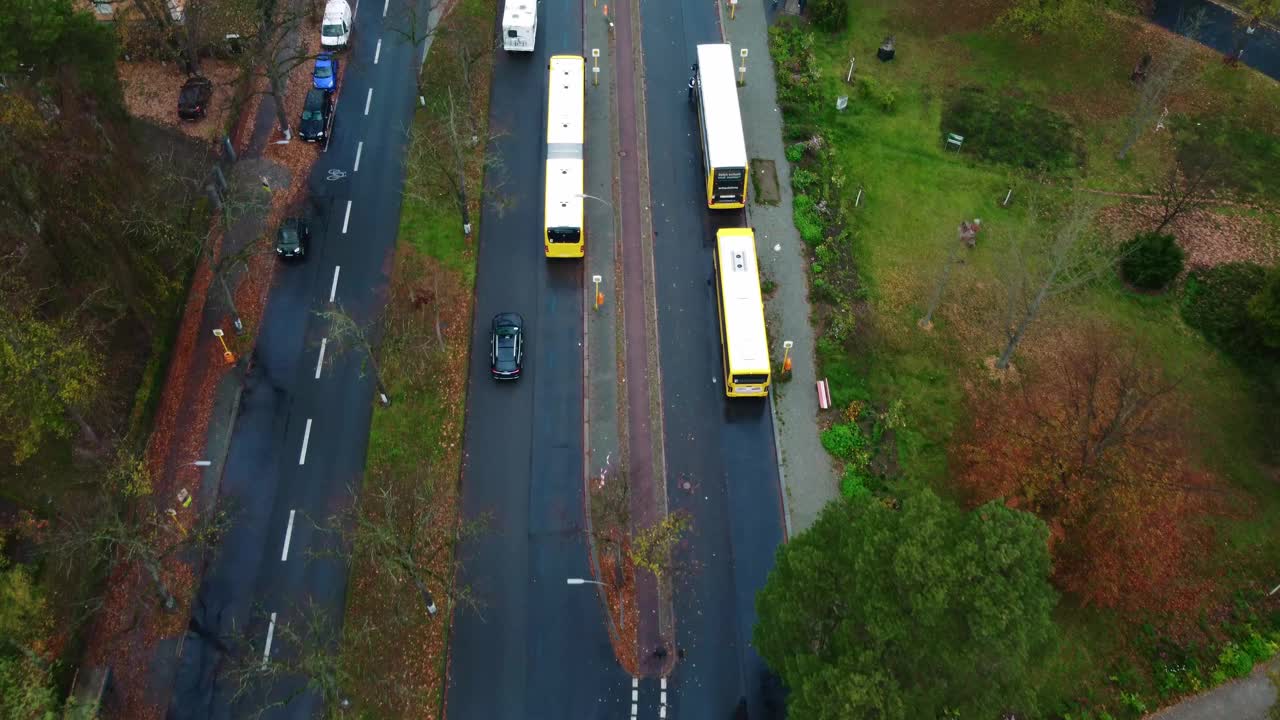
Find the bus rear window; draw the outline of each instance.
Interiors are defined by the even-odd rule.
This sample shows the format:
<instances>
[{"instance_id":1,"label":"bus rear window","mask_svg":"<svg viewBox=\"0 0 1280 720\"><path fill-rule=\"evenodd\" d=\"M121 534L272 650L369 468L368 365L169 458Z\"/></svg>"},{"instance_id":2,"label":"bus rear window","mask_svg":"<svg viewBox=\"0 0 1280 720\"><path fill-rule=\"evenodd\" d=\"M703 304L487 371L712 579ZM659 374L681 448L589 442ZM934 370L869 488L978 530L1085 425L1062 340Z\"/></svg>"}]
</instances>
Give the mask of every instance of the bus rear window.
<instances>
[{"instance_id":1,"label":"bus rear window","mask_svg":"<svg viewBox=\"0 0 1280 720\"><path fill-rule=\"evenodd\" d=\"M728 187L735 186L740 187L745 173L744 168L716 168L715 173L715 179L717 187Z\"/></svg>"},{"instance_id":2,"label":"bus rear window","mask_svg":"<svg viewBox=\"0 0 1280 720\"><path fill-rule=\"evenodd\" d=\"M736 385L744 385L748 384L759 385L765 384L768 380L768 374L739 374L732 376L732 382Z\"/></svg>"},{"instance_id":3,"label":"bus rear window","mask_svg":"<svg viewBox=\"0 0 1280 720\"><path fill-rule=\"evenodd\" d=\"M576 243L580 242L581 232L579 228L573 227L552 227L547 229L548 240L553 243Z\"/></svg>"}]
</instances>

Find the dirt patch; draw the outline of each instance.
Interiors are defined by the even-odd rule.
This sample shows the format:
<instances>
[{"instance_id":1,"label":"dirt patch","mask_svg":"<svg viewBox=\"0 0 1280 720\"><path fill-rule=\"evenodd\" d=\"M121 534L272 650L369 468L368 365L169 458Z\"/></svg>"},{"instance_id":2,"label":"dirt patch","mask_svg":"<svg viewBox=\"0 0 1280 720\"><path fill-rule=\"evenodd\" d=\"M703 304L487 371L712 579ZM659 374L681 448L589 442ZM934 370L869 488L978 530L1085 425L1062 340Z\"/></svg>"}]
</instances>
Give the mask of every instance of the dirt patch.
<instances>
[{"instance_id":1,"label":"dirt patch","mask_svg":"<svg viewBox=\"0 0 1280 720\"><path fill-rule=\"evenodd\" d=\"M232 63L214 60L203 60L201 64L201 73L213 83L213 95L206 118L193 122L180 121L177 116L178 92L188 76L173 63L156 61L118 62L118 68L126 109L133 116L146 119L158 124L175 128L189 136L212 141L226 130L230 115L234 85L238 75L238 68Z\"/></svg>"},{"instance_id":2,"label":"dirt patch","mask_svg":"<svg viewBox=\"0 0 1280 720\"><path fill-rule=\"evenodd\" d=\"M777 205L780 201L780 191L775 162L771 160L759 159L751 159L751 166L752 183L755 191L755 201L760 204Z\"/></svg>"},{"instance_id":3,"label":"dirt patch","mask_svg":"<svg viewBox=\"0 0 1280 720\"><path fill-rule=\"evenodd\" d=\"M1274 234L1274 228L1263 219L1246 215L1228 215L1210 208L1199 208L1180 215L1164 231L1174 236L1187 254L1187 268L1204 268L1230 262L1245 261L1266 265L1275 264L1280 258L1280 248ZM1099 213L1099 223L1110 229L1115 237L1122 240L1159 225L1159 210L1151 204L1128 203L1106 208Z\"/></svg>"},{"instance_id":4,"label":"dirt patch","mask_svg":"<svg viewBox=\"0 0 1280 720\"><path fill-rule=\"evenodd\" d=\"M888 14L890 25L906 27L925 37L934 38L947 35L980 31L990 27L1008 5L1000 0L931 0L927 2L903 3Z\"/></svg>"}]
</instances>

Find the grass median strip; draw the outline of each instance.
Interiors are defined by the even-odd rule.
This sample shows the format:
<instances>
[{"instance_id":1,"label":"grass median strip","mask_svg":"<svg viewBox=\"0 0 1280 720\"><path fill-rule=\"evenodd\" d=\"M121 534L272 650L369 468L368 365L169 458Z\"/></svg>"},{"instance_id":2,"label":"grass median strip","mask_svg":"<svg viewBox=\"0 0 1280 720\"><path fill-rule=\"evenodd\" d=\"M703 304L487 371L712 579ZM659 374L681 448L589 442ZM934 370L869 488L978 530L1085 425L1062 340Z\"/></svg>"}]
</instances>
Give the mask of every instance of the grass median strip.
<instances>
[{"instance_id":1,"label":"grass median strip","mask_svg":"<svg viewBox=\"0 0 1280 720\"><path fill-rule=\"evenodd\" d=\"M474 234L464 234L463 225L479 214L485 147L487 124L491 52L475 52L489 46L496 8L480 0L463 0L436 30L421 82L427 106L416 111L406 158L407 180L394 268L385 316L381 320L377 367L393 401L390 407L375 409L360 505L348 527L354 554L343 641L343 666L358 683L352 690L352 703L364 717L437 717L442 709L452 605L465 600L465 588L455 588L454 546L459 535L483 530L478 524L458 524L457 512L475 271Z\"/></svg>"}]
</instances>

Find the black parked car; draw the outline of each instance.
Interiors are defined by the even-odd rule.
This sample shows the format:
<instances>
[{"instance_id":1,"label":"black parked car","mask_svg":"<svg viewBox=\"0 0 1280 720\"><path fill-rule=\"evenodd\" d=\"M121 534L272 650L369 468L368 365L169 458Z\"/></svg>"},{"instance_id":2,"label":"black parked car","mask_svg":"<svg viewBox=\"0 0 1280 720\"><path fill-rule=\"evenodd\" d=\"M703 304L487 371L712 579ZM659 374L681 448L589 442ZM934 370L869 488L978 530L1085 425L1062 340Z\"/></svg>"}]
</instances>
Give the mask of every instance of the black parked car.
<instances>
[{"instance_id":1,"label":"black parked car","mask_svg":"<svg viewBox=\"0 0 1280 720\"><path fill-rule=\"evenodd\" d=\"M178 103L178 114L180 119L187 120L198 120L206 117L208 108L212 95L212 82L206 78L198 75L190 76L180 89Z\"/></svg>"},{"instance_id":2,"label":"black parked car","mask_svg":"<svg viewBox=\"0 0 1280 720\"><path fill-rule=\"evenodd\" d=\"M491 347L490 356L491 374L495 380L514 380L520 378L523 361L523 318L517 313L500 313L493 318L491 332Z\"/></svg>"},{"instance_id":3,"label":"black parked car","mask_svg":"<svg viewBox=\"0 0 1280 720\"><path fill-rule=\"evenodd\" d=\"M328 136L332 107L332 91L313 88L308 91L305 99L299 127L299 134L304 141L313 142L324 141Z\"/></svg>"},{"instance_id":4,"label":"black parked car","mask_svg":"<svg viewBox=\"0 0 1280 720\"><path fill-rule=\"evenodd\" d=\"M310 233L308 224L304 220L297 218L289 218L284 220L277 232L276 251L279 257L283 259L298 258L304 257L310 240Z\"/></svg>"}]
</instances>

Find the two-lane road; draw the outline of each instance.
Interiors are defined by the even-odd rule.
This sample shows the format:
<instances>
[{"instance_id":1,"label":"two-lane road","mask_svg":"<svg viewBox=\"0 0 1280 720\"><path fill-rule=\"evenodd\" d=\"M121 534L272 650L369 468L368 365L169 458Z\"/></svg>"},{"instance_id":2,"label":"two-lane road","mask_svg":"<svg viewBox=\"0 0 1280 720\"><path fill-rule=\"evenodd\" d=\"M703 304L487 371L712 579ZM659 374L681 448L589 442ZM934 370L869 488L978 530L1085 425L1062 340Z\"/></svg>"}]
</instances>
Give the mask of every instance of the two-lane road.
<instances>
[{"instance_id":1,"label":"two-lane road","mask_svg":"<svg viewBox=\"0 0 1280 720\"><path fill-rule=\"evenodd\" d=\"M543 200L548 60L552 54L582 54L581 0L546 0L540 4L536 51L528 54L498 52L491 94L489 154L500 159L486 174L486 194L506 201L501 212L486 202L479 227L476 302L464 448L462 511L467 518L487 517L487 531L459 549L459 582L468 586L481 605L479 611L457 609L452 630L447 707L449 717L500 720L626 718L630 707L630 678L616 665L597 593L592 586L567 586L564 579L590 575L584 534L582 377L583 261L545 259L543 248ZM486 353L490 320L497 312L518 311L526 320L525 374L518 382L498 384L489 377Z\"/></svg>"},{"instance_id":2,"label":"two-lane road","mask_svg":"<svg viewBox=\"0 0 1280 720\"><path fill-rule=\"evenodd\" d=\"M390 26L407 0L368 1L357 7L351 48L346 52L330 144L314 148L319 158L308 181L312 204L313 244L305 261L280 268L266 308L223 476L219 503L236 513L235 523L208 567L197 597L168 712L170 718L219 718L244 716L265 699L253 696L232 702L236 691L220 673L228 663L221 640L248 638L269 662L297 649L283 646L275 626L300 620L304 607L315 606L340 628L344 606L348 567L341 560L312 558L336 540L313 526L347 503L362 477L371 414L372 380L362 370L362 358L329 342L327 323L315 313L338 304L362 324L377 315L383 305L398 224L404 174L405 129L411 122L415 98L415 77L423 48L410 46ZM272 717L309 718L319 713L318 698L304 694L270 713ZM300 680L272 689L272 698L284 698Z\"/></svg>"},{"instance_id":3,"label":"two-lane road","mask_svg":"<svg viewBox=\"0 0 1280 720\"><path fill-rule=\"evenodd\" d=\"M671 714L681 718L731 718L743 700L752 719L782 717L774 683L750 642L755 619L754 595L764 584L784 532L771 412L767 401L725 397L720 354L712 255L717 227L743 227L744 212L707 210L697 114L687 95L687 83L698 44L722 42L714 4L663 0L642 0L650 178L655 238L655 258L669 507L692 516L692 536L674 560L683 568L674 585L677 645L686 655L671 675Z\"/></svg>"}]
</instances>

